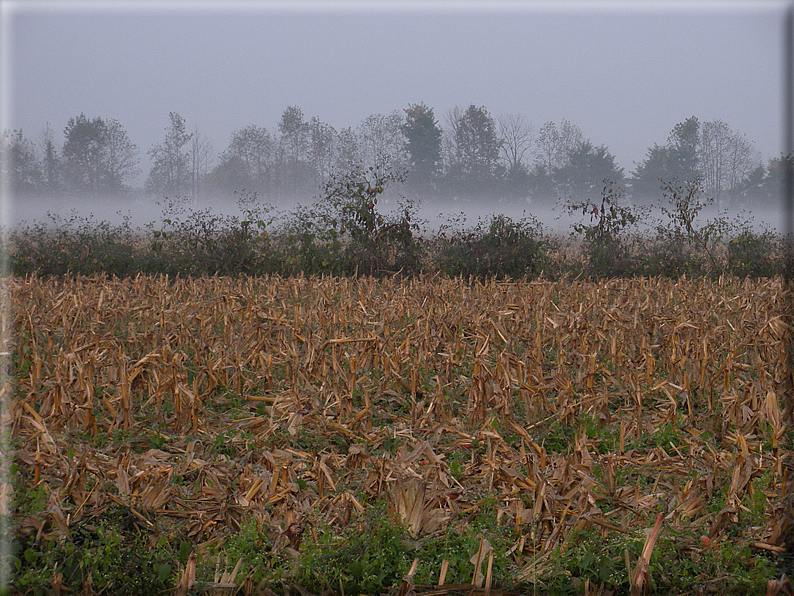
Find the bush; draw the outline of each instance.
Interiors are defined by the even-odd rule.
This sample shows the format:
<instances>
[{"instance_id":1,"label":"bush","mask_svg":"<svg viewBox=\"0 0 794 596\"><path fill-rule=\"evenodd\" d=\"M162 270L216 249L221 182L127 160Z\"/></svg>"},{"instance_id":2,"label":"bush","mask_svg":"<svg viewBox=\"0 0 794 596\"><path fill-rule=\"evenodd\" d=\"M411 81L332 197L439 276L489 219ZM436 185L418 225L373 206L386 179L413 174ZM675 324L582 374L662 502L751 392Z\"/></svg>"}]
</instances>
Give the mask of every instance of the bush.
<instances>
[{"instance_id":1,"label":"bush","mask_svg":"<svg viewBox=\"0 0 794 596\"><path fill-rule=\"evenodd\" d=\"M378 198L389 184L402 180L403 176L382 167L363 168L360 164L353 164L350 170L334 174L325 186L322 197L308 208L299 208L282 229L282 249L292 270L310 274L314 273L383 275L397 272L415 273L420 271L421 246L414 234L419 230L415 205L409 201L402 202L396 212L386 215L377 210Z\"/></svg>"},{"instance_id":2,"label":"bush","mask_svg":"<svg viewBox=\"0 0 794 596\"><path fill-rule=\"evenodd\" d=\"M541 224L533 217L524 217L516 222L506 215L496 214L485 220L480 219L475 227L467 229L462 226L466 218L461 213L461 217L449 219L441 228L437 241L437 268L449 276L510 278L515 279L538 276L545 270L549 262L547 252L552 243L544 237Z\"/></svg>"},{"instance_id":3,"label":"bush","mask_svg":"<svg viewBox=\"0 0 794 596\"><path fill-rule=\"evenodd\" d=\"M245 217L242 221L238 216L214 214L210 208L195 210L189 207L190 199L186 197L166 198L160 230L156 230L150 225L150 258L147 264L148 272L175 275L249 275L281 272L282 264L271 246L266 226L273 221L267 218L271 208L267 206L257 205L255 192L241 196L238 200L238 206Z\"/></svg>"},{"instance_id":4,"label":"bush","mask_svg":"<svg viewBox=\"0 0 794 596\"><path fill-rule=\"evenodd\" d=\"M600 202L588 200L581 202L569 202L566 206L570 215L581 211L584 217L589 217L589 223L580 222L573 225L573 235L582 238L585 257L584 272L597 277L615 277L631 275L636 271L635 257L638 253L639 237L636 233L636 226L647 214L647 208L623 205L624 191L610 180L605 180Z\"/></svg>"},{"instance_id":5,"label":"bush","mask_svg":"<svg viewBox=\"0 0 794 596\"><path fill-rule=\"evenodd\" d=\"M728 271L738 277L771 277L783 273L783 256L781 252L782 240L779 235L768 230L757 233L745 228L741 233L730 241L727 248Z\"/></svg>"},{"instance_id":6,"label":"bush","mask_svg":"<svg viewBox=\"0 0 794 596\"><path fill-rule=\"evenodd\" d=\"M73 214L67 221L51 213L47 224L37 223L8 235L11 273L20 276L84 275L105 274L122 277L143 273L188 276L219 275L366 275L417 274L428 270L454 276L507 279L584 274L598 278L663 275L668 277L733 274L742 277L774 276L786 272L784 239L773 231L754 232L746 218L729 221L724 214L701 222L701 211L714 201L702 196L702 181L666 183L662 217L646 236L637 231L638 224L646 220L650 208L625 205L622 189L606 180L600 201L569 202L563 206L570 214L579 213L586 219L574 224L569 245L546 235L540 222L529 215L517 220L495 213L466 228L464 215L448 219L433 238L423 238L415 204L409 200L387 215L377 210L378 198L401 176L383 168L353 165L349 171L334 174L315 203L279 217L271 216L272 207L258 203L256 193L243 193L238 199L239 215L220 215L210 209L194 210L188 197L165 198L160 222L147 225L145 231L131 229L129 215L118 226Z\"/></svg>"},{"instance_id":7,"label":"bush","mask_svg":"<svg viewBox=\"0 0 794 596\"><path fill-rule=\"evenodd\" d=\"M176 562L168 544L160 543L158 548L152 548L147 533L136 525L137 520L129 511L122 508L110 508L99 519L81 522L71 528L71 537L54 540L45 538L40 542L30 535L15 539L11 545L12 587L20 593L47 594L57 582L69 593L74 593L88 585L93 585L99 593L137 595L146 596L170 591L173 585L172 576Z\"/></svg>"},{"instance_id":8,"label":"bush","mask_svg":"<svg viewBox=\"0 0 794 596\"><path fill-rule=\"evenodd\" d=\"M481 501L481 509L466 523L427 535L412 537L399 515L383 501L373 502L357 521L340 532L328 526L318 532L315 541L306 539L303 543L301 564L296 574L296 580L301 586L315 593L380 594L386 586L399 586L416 559L417 566L413 580L417 586L429 586L437 583L442 562L447 560L448 568L446 583L462 584L470 580L473 569L471 557L476 554L484 537L488 535L494 554L492 573L493 586L509 586L508 557L506 551L516 539L510 528L500 527L496 522L496 502L491 503Z\"/></svg>"},{"instance_id":9,"label":"bush","mask_svg":"<svg viewBox=\"0 0 794 596\"><path fill-rule=\"evenodd\" d=\"M705 275L719 275L725 271L719 251L732 226L723 213L700 224L698 220L703 209L713 204L713 198L703 196L703 179L699 177L693 180L682 183L676 180L662 181L663 199L660 209L666 220L657 224L657 235L646 255L650 257L646 262L646 273L650 275L665 275L671 277Z\"/></svg>"},{"instance_id":10,"label":"bush","mask_svg":"<svg viewBox=\"0 0 794 596\"><path fill-rule=\"evenodd\" d=\"M109 272L119 276L133 275L142 269L146 260L142 250L140 237L131 229L129 216L124 216L122 225L114 226L104 221L98 222L92 216L80 217L74 211L68 220L54 214L48 214L51 224L38 223L11 234L10 266L13 274L22 276L32 274L43 276L72 274L77 275L90 275L103 272Z\"/></svg>"}]
</instances>

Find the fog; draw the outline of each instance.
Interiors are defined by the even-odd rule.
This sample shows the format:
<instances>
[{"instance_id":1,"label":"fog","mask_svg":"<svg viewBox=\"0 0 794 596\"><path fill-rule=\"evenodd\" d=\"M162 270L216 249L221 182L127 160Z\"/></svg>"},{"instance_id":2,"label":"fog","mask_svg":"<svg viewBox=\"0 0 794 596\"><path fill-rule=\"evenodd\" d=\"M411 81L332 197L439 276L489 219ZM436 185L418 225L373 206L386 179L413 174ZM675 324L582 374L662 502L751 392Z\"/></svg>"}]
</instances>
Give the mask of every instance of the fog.
<instances>
[{"instance_id":1,"label":"fog","mask_svg":"<svg viewBox=\"0 0 794 596\"><path fill-rule=\"evenodd\" d=\"M81 113L119 120L141 153L140 171L132 186L141 186L153 163L149 150L162 140L169 112L177 112L210 143L216 158L225 149L232 131L253 123L273 129L286 106L300 106L307 118L316 116L339 130L356 126L371 114L387 114L421 101L433 109L442 127L448 112L457 106L486 106L492 115L523 114L536 130L546 121L570 120L596 145L605 144L628 174L654 143L664 144L672 126L693 114L705 121L719 118L748 137L763 162L782 153L782 36L785 1L663 2L642 0L565 2L378 2L296 2L290 3L112 3L10 3L3 15L9 61L3 70L4 110L0 114L2 129L21 130L36 143L48 123L58 136L69 119Z\"/></svg>"},{"instance_id":2,"label":"fog","mask_svg":"<svg viewBox=\"0 0 794 596\"><path fill-rule=\"evenodd\" d=\"M142 193L131 197L113 197L77 199L73 197L31 197L13 205L10 229L19 230L41 224L50 227L67 224L71 219L71 224L107 222L116 227L127 221L130 226L143 232L160 229L168 201L167 197L152 197ZM438 232L441 226L456 221L459 227L471 228L495 214L503 214L515 220L525 218L538 221L548 235L566 236L573 232L573 225L578 222L590 223L580 212L569 213L565 202L548 200L541 203L532 200L504 202L474 201L418 201L413 203L421 233L431 235ZM702 210L699 222L718 217L740 222L758 232L767 230L784 233L782 205L757 206L731 210L720 209L713 205ZM227 197L187 201L180 204L188 211L209 211L214 214L242 217L240 206L234 198ZM257 205L268 209L268 217L272 217L274 228L293 214L299 206L307 207L322 199L316 196L304 200L256 201ZM391 192L378 204L378 211L385 215L397 211L406 198ZM643 232L666 220L656 204L651 210L650 217L638 229Z\"/></svg>"},{"instance_id":3,"label":"fog","mask_svg":"<svg viewBox=\"0 0 794 596\"><path fill-rule=\"evenodd\" d=\"M43 164L43 146L48 137L57 157L66 163L66 124L80 114L120 125L132 154L123 171L127 198L88 198L71 191L58 198L3 198L7 227L49 221L48 212L66 220L73 216L120 224L125 215L137 229L160 220L162 208L141 190L150 179L172 114L178 114L191 137L194 174L218 182L220 166L228 165L233 133L254 125L271 136L268 167L283 170L291 139L282 119L289 108L300 108L306 127L312 120L337 132L355 132L361 154L376 152L385 141L361 126L372 116L405 115L406 108L420 103L430 108L442 133L441 176L453 171L463 152L452 113L467 106L482 108L503 136L501 117L521 117L528 135L514 153L528 173L543 160L542 129L547 123L572 124L595 149L605 148L626 180L644 163L652 147L669 147L673 128L694 115L702 123L725 123L732 139L742 139L745 165L740 177L786 152L784 136L784 18L789 4L781 0L667 2L642 0L565 2L397 2L323 2L81 3L12 2L2 14L3 51L0 128L25 134L21 146ZM431 233L449 218L464 213L469 227L491 213L536 217L550 233L567 234L578 217L547 201L420 201L418 213ZM754 226L782 230L783 209L777 204L752 209ZM195 206L236 215L234 201L203 197ZM306 146L295 148L295 163L306 164L317 157ZM505 171L511 162L503 143L496 163ZM278 201L272 206L287 214L298 202ZM387 212L395 203L380 205Z\"/></svg>"}]
</instances>

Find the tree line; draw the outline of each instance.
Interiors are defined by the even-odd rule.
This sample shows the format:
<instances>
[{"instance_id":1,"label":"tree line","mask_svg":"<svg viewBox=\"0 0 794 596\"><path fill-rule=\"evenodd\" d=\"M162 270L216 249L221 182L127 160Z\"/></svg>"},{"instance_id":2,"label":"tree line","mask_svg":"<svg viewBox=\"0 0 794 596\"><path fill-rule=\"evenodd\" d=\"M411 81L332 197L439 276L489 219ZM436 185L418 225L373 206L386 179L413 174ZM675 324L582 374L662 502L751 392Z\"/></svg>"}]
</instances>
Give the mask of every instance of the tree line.
<instances>
[{"instance_id":1,"label":"tree line","mask_svg":"<svg viewBox=\"0 0 794 596\"><path fill-rule=\"evenodd\" d=\"M145 192L157 196L183 196L207 200L244 191L254 192L265 201L313 197L336 173L349 170L353 164L405 173L399 192L410 197L430 201L471 200L553 202L560 198L586 201L600 196L606 180L622 188L635 204L654 203L672 180L685 184L696 179L721 208L778 204L785 166L793 164L791 156L774 158L764 164L750 139L721 120L701 121L695 115L675 124L664 144L655 143L631 172L625 173L607 147L587 139L575 123L549 121L536 128L521 114L492 115L485 106L457 107L447 112L443 128L431 108L420 102L387 114L371 114L356 127L337 129L315 117L307 119L299 106L287 106L274 129L252 124L231 132L227 146L216 154L208 138L176 112L170 112L162 141L146 150L153 163L143 183ZM5 173L15 194L104 196L134 194L140 173L140 151L117 119L97 117L89 118L83 113L67 121L60 146L49 123L36 141L26 138L22 130L4 131L0 141L8 156Z\"/></svg>"}]
</instances>

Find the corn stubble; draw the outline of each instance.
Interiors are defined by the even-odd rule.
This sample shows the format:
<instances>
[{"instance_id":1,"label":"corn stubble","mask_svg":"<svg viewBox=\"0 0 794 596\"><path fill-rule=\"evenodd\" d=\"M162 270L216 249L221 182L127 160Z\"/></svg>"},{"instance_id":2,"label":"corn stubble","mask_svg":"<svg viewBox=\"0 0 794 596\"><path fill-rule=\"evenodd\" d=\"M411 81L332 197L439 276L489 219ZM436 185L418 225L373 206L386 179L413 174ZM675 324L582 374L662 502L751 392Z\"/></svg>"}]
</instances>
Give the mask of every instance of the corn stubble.
<instances>
[{"instance_id":1,"label":"corn stubble","mask_svg":"<svg viewBox=\"0 0 794 596\"><path fill-rule=\"evenodd\" d=\"M651 580L648 561L658 538L689 533L702 536L699 543L680 542L680 556L694 559L730 539L773 555L785 550L791 533L790 426L792 414L786 286L780 281L634 279L597 282L465 282L450 279L210 278L183 280L139 276L129 281L98 278L52 281L11 279L16 360L11 420L21 483L45 486L51 497L45 510L18 520L18 532L70 537L70 528L116 504L128 505L148 527L169 527L195 544L196 551L219 545L251 515L264 524L275 551L291 557L316 536L320 519L338 530L359 523L368 499L386 498L395 521L405 524L412 540L463 527L491 496L497 502L495 522L520 537L507 554L515 564L515 581L543 586L554 579L555 562L584 530L644 538L641 558L625 561L632 593L647 591ZM479 552L472 552L471 588L490 590L493 552L484 536ZM758 489L766 496L762 517L729 536ZM178 583L186 594L196 574L194 556ZM235 571L215 577L225 586L251 584Z\"/></svg>"}]
</instances>

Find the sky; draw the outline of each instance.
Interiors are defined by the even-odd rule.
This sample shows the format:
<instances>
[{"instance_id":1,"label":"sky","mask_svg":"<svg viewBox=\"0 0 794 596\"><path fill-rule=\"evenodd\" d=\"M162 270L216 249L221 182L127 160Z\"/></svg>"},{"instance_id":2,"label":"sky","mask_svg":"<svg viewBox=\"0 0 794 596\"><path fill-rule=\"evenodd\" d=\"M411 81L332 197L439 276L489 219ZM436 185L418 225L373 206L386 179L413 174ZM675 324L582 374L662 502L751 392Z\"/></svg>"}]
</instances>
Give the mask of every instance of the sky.
<instances>
[{"instance_id":1,"label":"sky","mask_svg":"<svg viewBox=\"0 0 794 596\"><path fill-rule=\"evenodd\" d=\"M141 152L144 177L151 163L145 153L164 138L169 112L176 111L210 140L217 155L225 148L233 131L253 123L274 130L285 107L294 105L339 129L356 125L370 114L392 112L422 102L432 108L443 128L446 114L455 106L484 105L493 116L520 113L537 128L547 121L571 120L596 145L606 145L628 174L655 143L664 144L674 124L694 115L702 121L720 119L751 139L764 162L782 153L783 18L786 2L721 0L690 2L656 0L523 2L340 0L278 2L162 1L2 0L3 54L2 129L20 129L36 142L49 122L61 143L68 118L81 114L118 119Z\"/></svg>"}]
</instances>

